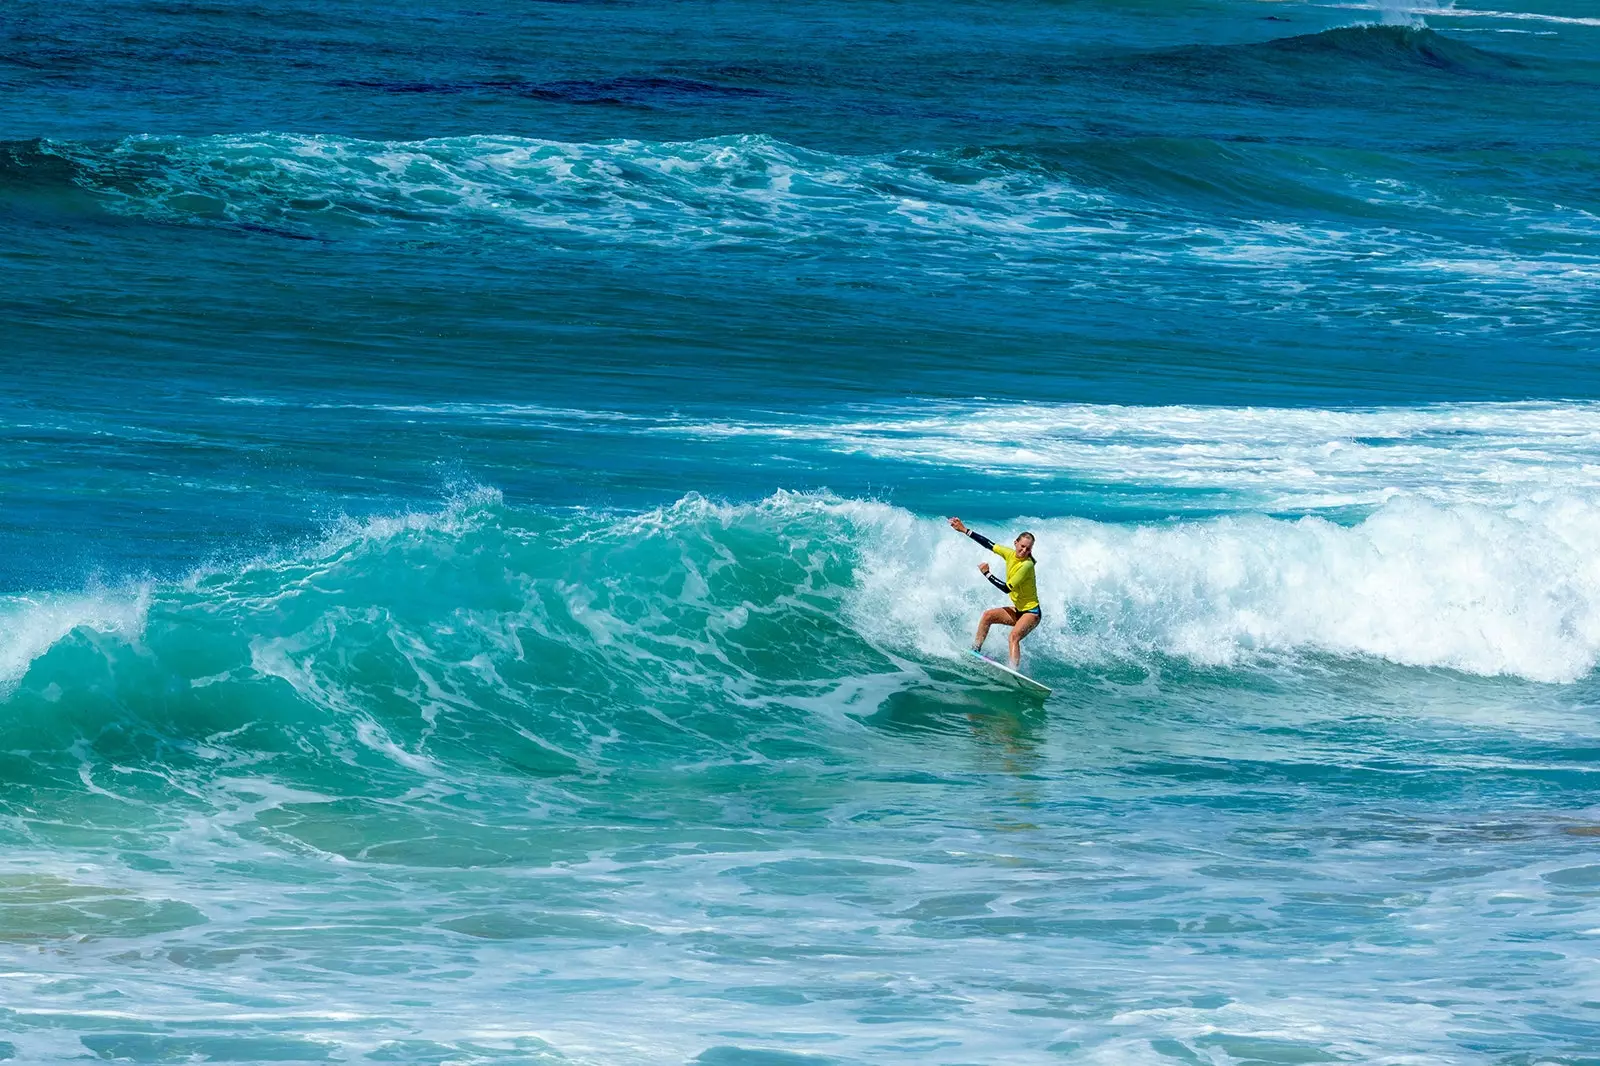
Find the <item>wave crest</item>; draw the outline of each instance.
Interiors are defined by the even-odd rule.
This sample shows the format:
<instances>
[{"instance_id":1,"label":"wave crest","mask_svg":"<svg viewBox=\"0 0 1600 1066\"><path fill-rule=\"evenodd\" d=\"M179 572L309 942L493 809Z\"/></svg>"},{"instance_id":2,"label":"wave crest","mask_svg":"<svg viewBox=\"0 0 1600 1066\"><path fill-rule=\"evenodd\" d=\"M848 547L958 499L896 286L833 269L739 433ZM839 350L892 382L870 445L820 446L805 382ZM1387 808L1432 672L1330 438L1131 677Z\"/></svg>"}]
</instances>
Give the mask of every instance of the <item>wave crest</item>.
<instances>
[{"instance_id":1,"label":"wave crest","mask_svg":"<svg viewBox=\"0 0 1600 1066\"><path fill-rule=\"evenodd\" d=\"M1351 63L1367 64L1387 70L1402 69L1473 76L1497 76L1524 66L1515 58L1452 39L1416 23L1338 27L1312 34L1276 40L1257 47L1275 55L1331 61L1347 67Z\"/></svg>"},{"instance_id":2,"label":"wave crest","mask_svg":"<svg viewBox=\"0 0 1600 1066\"><path fill-rule=\"evenodd\" d=\"M44 593L33 595L0 597L0 675L0 696L9 695L36 661L72 634L109 636L123 641L135 641L142 635L152 592L148 586L115 591L93 590L75 594Z\"/></svg>"},{"instance_id":3,"label":"wave crest","mask_svg":"<svg viewBox=\"0 0 1600 1066\"><path fill-rule=\"evenodd\" d=\"M746 750L754 737L803 731L816 710L916 682L963 647L977 612L997 599L975 570L984 555L935 520L881 502L785 492L755 504L720 504L694 495L647 515L520 511L478 492L437 513L353 523L304 551L153 588L131 601L81 600L34 608L5 654L14 704L98 699L77 655L60 654L70 633L93 633L122 700L162 707L172 729L203 705L210 726L233 728L228 707L275 707L274 720L301 740L339 722L352 752L425 774L437 759L471 757L554 771L602 764L608 748ZM1032 516L987 527L997 537L1024 523L1038 535L1045 625L1027 645L1034 670L1064 684L1083 671L1170 659L1244 671L1303 655L1345 657L1550 682L1576 681L1600 663L1600 568L1588 548L1600 537L1600 508L1577 497L1501 507L1394 499L1357 524L1255 515L1137 524Z\"/></svg>"}]
</instances>

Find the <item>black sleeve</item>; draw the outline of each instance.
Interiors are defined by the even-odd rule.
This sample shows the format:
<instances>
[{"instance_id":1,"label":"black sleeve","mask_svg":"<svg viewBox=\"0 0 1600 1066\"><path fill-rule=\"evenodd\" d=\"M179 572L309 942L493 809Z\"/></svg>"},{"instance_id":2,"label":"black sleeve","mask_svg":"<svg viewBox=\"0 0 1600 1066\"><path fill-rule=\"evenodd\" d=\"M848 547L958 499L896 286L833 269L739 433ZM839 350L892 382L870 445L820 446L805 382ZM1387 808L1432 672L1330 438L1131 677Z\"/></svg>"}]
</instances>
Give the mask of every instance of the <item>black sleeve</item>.
<instances>
[{"instance_id":1,"label":"black sleeve","mask_svg":"<svg viewBox=\"0 0 1600 1066\"><path fill-rule=\"evenodd\" d=\"M991 550L993 549L993 542L989 539L976 531L968 530L967 535L973 540L985 548Z\"/></svg>"},{"instance_id":2,"label":"black sleeve","mask_svg":"<svg viewBox=\"0 0 1600 1066\"><path fill-rule=\"evenodd\" d=\"M998 588L999 590L1008 594L1011 592L1010 586L992 574L985 574L992 585Z\"/></svg>"}]
</instances>

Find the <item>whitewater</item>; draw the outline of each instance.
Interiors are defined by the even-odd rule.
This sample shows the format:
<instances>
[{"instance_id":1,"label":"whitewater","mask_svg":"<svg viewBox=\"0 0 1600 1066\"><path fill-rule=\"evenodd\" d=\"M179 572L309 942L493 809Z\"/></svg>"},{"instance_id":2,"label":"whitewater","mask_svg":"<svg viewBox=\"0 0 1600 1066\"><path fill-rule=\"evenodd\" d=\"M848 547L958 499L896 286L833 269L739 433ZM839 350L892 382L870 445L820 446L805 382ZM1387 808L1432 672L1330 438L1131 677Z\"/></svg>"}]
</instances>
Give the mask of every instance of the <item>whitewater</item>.
<instances>
[{"instance_id":1,"label":"whitewater","mask_svg":"<svg viewBox=\"0 0 1600 1066\"><path fill-rule=\"evenodd\" d=\"M0 1061L818 1066L1059 1062L1207 1066L1356 1062L1584 1066L1599 1045L1600 380L1595 364L1600 78L1593 12L1572 0L1495 6L1207 0L1196 3L550 4L287 0L269 5L14 0L0 28L0 952ZM951 515L999 541L1034 532L1043 623L1024 643L1024 668L1054 690L1042 703L984 682L962 665L978 613L1001 602Z\"/></svg>"}]
</instances>

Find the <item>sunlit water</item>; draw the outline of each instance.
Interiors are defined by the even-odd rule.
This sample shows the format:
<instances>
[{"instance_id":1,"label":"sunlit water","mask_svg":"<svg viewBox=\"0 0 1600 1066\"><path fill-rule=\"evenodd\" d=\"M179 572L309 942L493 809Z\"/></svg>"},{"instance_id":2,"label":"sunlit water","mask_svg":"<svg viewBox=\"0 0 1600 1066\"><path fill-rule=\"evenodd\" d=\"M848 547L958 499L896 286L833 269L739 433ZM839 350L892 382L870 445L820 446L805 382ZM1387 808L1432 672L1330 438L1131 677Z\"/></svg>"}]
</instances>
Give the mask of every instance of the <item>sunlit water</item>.
<instances>
[{"instance_id":1,"label":"sunlit water","mask_svg":"<svg viewBox=\"0 0 1600 1066\"><path fill-rule=\"evenodd\" d=\"M1594 361L1600 300L1600 18L1572 0L1519 0L1515 8L1277 3L468 4L17 2L0 24L0 995L0 1054L23 1062L818 1063L1594 1063L1600 1043L1600 385ZM997 602L950 513L997 538L1035 531L1044 617L1024 665L1055 691L1043 705L984 683L960 662L978 611Z\"/></svg>"}]
</instances>

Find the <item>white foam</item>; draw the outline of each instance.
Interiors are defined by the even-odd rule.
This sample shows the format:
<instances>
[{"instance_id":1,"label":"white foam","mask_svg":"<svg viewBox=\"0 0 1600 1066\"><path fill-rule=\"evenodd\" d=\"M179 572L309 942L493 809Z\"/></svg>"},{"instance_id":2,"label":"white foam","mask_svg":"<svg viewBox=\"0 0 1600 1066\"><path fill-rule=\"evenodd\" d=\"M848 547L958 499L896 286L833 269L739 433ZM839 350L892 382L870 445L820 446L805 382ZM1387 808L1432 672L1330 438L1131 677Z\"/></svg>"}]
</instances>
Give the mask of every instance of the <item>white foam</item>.
<instances>
[{"instance_id":1,"label":"white foam","mask_svg":"<svg viewBox=\"0 0 1600 1066\"><path fill-rule=\"evenodd\" d=\"M1418 3L1413 0L1378 0L1373 3L1343 3L1314 5L1339 10L1378 11L1386 24L1422 26L1427 18L1493 19L1546 22L1556 24L1587 26L1600 26L1600 17L1569 16L1529 11L1486 10L1456 7L1455 0L1445 0L1441 3Z\"/></svg>"},{"instance_id":2,"label":"white foam","mask_svg":"<svg viewBox=\"0 0 1600 1066\"><path fill-rule=\"evenodd\" d=\"M747 436L809 443L840 453L967 470L1043 487L1065 479L1108 486L1224 494L1227 498L1162 499L1161 507L1235 507L1277 511L1376 506L1403 494L1440 502L1497 505L1600 490L1600 405L1585 403L1450 404L1359 409L1237 408L1224 407L1007 404L969 402L859 408L828 417L661 424L653 432L704 438Z\"/></svg>"},{"instance_id":3,"label":"white foam","mask_svg":"<svg viewBox=\"0 0 1600 1066\"><path fill-rule=\"evenodd\" d=\"M1571 498L1504 509L1403 500L1387 504L1357 526L1342 526L1316 517L1284 521L1251 514L1194 522L1124 525L1073 519L1020 518L986 530L999 540L1026 526L1038 536L1039 586L1046 623L1027 645L1031 656L1080 663L1176 656L1203 665L1227 666L1300 653L1371 657L1409 666L1442 667L1480 675L1512 675L1543 682L1574 682L1600 663L1600 562L1591 549L1600 538L1600 506L1589 499ZM936 521L882 505L789 497L783 504L834 511L856 526L859 561L847 611L861 632L933 654L950 654L966 640L978 611L997 599L975 569L986 555Z\"/></svg>"}]
</instances>

